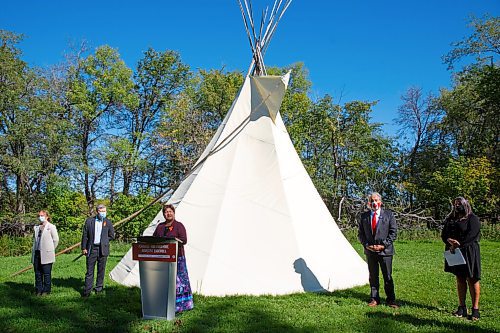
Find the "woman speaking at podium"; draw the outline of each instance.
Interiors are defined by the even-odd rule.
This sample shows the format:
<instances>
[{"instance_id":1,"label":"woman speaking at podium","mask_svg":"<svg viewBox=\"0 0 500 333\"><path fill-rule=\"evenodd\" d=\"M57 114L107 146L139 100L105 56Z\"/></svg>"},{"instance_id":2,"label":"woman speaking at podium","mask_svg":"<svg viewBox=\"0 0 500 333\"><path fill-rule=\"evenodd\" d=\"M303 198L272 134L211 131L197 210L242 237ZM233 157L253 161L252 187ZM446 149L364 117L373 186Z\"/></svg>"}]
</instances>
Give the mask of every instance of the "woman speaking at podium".
<instances>
[{"instance_id":1,"label":"woman speaking at podium","mask_svg":"<svg viewBox=\"0 0 500 333\"><path fill-rule=\"evenodd\" d=\"M184 250L184 246L187 242L187 234L184 225L180 222L175 220L175 210L174 206L170 204L163 205L162 212L166 221L158 224L154 233L153 236L157 237L174 238L179 239L178 246L177 266L176 289L176 312L180 312L194 308L193 300L187 268Z\"/></svg>"}]
</instances>

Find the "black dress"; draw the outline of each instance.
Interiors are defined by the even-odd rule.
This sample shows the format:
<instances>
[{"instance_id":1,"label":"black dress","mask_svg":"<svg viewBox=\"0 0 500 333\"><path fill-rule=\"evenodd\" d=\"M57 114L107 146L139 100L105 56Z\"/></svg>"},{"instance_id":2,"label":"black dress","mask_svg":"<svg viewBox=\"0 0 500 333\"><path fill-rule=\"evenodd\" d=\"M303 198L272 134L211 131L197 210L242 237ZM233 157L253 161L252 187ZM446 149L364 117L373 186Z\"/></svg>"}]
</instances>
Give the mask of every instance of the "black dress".
<instances>
[{"instance_id":1,"label":"black dress","mask_svg":"<svg viewBox=\"0 0 500 333\"><path fill-rule=\"evenodd\" d=\"M448 250L451 246L447 241L448 238L456 239L460 244L459 248L467 263L463 265L449 266L445 259L445 271L452 273L458 276L473 278L480 280L481 273L480 250L479 239L480 241L480 223L478 217L471 213L467 218L460 220L451 217L445 220L444 227L441 234L441 238L446 245L445 249Z\"/></svg>"}]
</instances>

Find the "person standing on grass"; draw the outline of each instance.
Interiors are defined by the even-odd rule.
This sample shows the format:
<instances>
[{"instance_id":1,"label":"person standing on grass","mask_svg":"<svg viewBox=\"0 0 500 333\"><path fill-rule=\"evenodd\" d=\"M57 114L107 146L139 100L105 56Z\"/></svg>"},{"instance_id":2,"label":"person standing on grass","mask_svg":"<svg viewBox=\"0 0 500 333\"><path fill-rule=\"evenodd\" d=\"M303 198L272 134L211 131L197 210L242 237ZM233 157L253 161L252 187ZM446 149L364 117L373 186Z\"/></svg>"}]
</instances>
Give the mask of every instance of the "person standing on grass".
<instances>
[{"instance_id":1,"label":"person standing on grass","mask_svg":"<svg viewBox=\"0 0 500 333\"><path fill-rule=\"evenodd\" d=\"M176 288L176 312L180 312L193 309L194 306L192 293L187 268L184 249L184 246L187 242L187 235L186 230L183 224L175 219L175 207L169 203L163 206L162 211L166 222L159 223L154 231L153 236L157 237L174 238L179 239L178 246L177 265Z\"/></svg>"},{"instance_id":2,"label":"person standing on grass","mask_svg":"<svg viewBox=\"0 0 500 333\"><path fill-rule=\"evenodd\" d=\"M382 199L380 194L376 192L372 192L368 197L367 207L370 209L361 215L358 231L358 238L364 248L364 252L367 259L369 274L369 282L371 290L368 306L373 307L380 304L379 285L379 267L382 272L384 283L384 289L387 297L386 301L387 305L393 308L398 308L396 301L394 286L394 282L392 276L392 266L394 251L393 243L396 239L397 235L397 225L392 212L382 208Z\"/></svg>"},{"instance_id":3,"label":"person standing on grass","mask_svg":"<svg viewBox=\"0 0 500 333\"><path fill-rule=\"evenodd\" d=\"M458 249L462 254L465 260L465 264L461 265L449 266L445 259L445 271L452 273L456 276L458 298L459 302L458 309L453 314L458 317L467 317L466 296L468 284L472 302L472 307L471 320L477 320L480 318L479 307L481 266L480 255L480 223L478 217L473 213L469 202L464 197L457 197L453 202L452 210L445 219L441 237L445 245L445 249L453 251Z\"/></svg>"},{"instance_id":4,"label":"person standing on grass","mask_svg":"<svg viewBox=\"0 0 500 333\"><path fill-rule=\"evenodd\" d=\"M35 291L37 296L48 295L51 291L51 276L52 266L55 261L55 250L59 242L59 238L56 226L50 223L50 217L47 211L41 210L38 214L38 218L39 224L34 227L34 239L32 249L32 259L35 275Z\"/></svg>"},{"instance_id":5,"label":"person standing on grass","mask_svg":"<svg viewBox=\"0 0 500 333\"><path fill-rule=\"evenodd\" d=\"M106 216L107 209L105 205L101 204L97 206L97 215L86 220L84 225L81 244L82 254L86 256L86 270L84 290L81 297L89 297L93 287L94 271L97 262L97 272L96 285L94 290L96 294L102 293L103 289L106 262L110 252L110 240L114 239L115 233L112 222Z\"/></svg>"}]
</instances>

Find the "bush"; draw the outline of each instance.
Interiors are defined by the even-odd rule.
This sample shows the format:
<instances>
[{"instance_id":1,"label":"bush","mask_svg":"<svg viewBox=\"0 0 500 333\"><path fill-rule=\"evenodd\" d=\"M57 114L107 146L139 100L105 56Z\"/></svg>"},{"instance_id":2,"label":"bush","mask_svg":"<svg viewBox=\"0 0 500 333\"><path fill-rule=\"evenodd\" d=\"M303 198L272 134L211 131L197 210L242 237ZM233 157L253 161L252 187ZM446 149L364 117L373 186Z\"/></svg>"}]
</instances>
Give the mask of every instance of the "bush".
<instances>
[{"instance_id":1,"label":"bush","mask_svg":"<svg viewBox=\"0 0 500 333\"><path fill-rule=\"evenodd\" d=\"M500 224L482 223L481 229L481 233L482 239L492 240L496 241L500 241Z\"/></svg>"},{"instance_id":2,"label":"bush","mask_svg":"<svg viewBox=\"0 0 500 333\"><path fill-rule=\"evenodd\" d=\"M414 240L440 240L440 230L433 229L419 228L411 229L398 230L397 240L405 241ZM495 241L500 241L500 224L482 223L481 228L481 238L486 240ZM358 228L349 228L347 229L342 229L343 235L351 242L357 242L357 236Z\"/></svg>"},{"instance_id":3,"label":"bush","mask_svg":"<svg viewBox=\"0 0 500 333\"><path fill-rule=\"evenodd\" d=\"M120 194L113 204L110 208L110 217L114 223L115 223L127 217L149 204L154 198L144 193L141 193L136 196L127 196ZM120 239L129 238L133 238L139 236L151 222L161 208L161 204L158 203L144 211L136 218L122 225L117 228L117 233Z\"/></svg>"},{"instance_id":4,"label":"bush","mask_svg":"<svg viewBox=\"0 0 500 333\"><path fill-rule=\"evenodd\" d=\"M63 250L77 243L81 243L82 231L80 230L76 231L67 231L59 232L59 237L60 239L59 244L56 250L56 252L62 251ZM80 252L80 247L78 247L74 249L68 252L69 253Z\"/></svg>"},{"instance_id":5,"label":"bush","mask_svg":"<svg viewBox=\"0 0 500 333\"><path fill-rule=\"evenodd\" d=\"M32 250L33 240L33 235L21 237L7 236L5 235L0 237L0 256L17 256L30 255ZM60 240L56 252L58 252L77 243L81 242L81 231L71 231L73 232L58 231L59 236ZM69 252L79 252L80 248L78 247Z\"/></svg>"},{"instance_id":6,"label":"bush","mask_svg":"<svg viewBox=\"0 0 500 333\"><path fill-rule=\"evenodd\" d=\"M57 226L59 231L76 231L81 230L86 217L88 208L85 197L81 192L73 191L67 183L67 180L52 177L49 181L47 187L46 199L47 203L47 209L52 218L52 222Z\"/></svg>"},{"instance_id":7,"label":"bush","mask_svg":"<svg viewBox=\"0 0 500 333\"><path fill-rule=\"evenodd\" d=\"M33 242L33 236L17 237L4 235L0 237L0 256L16 256L27 255L31 253L32 246Z\"/></svg>"}]
</instances>

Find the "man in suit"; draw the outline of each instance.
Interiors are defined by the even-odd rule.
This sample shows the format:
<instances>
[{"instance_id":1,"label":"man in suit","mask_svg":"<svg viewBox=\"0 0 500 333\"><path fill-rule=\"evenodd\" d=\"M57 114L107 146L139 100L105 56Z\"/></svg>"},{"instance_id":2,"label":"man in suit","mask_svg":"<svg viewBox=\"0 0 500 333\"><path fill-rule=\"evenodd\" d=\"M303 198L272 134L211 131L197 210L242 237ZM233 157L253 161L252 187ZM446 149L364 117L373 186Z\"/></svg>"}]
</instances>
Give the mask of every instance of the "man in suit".
<instances>
[{"instance_id":1,"label":"man in suit","mask_svg":"<svg viewBox=\"0 0 500 333\"><path fill-rule=\"evenodd\" d=\"M367 259L369 274L369 281L371 290L370 299L368 305L371 307L377 306L380 302L379 287L379 267L382 272L384 283L384 289L387 297L386 302L388 306L395 308L399 307L396 302L394 287L394 283L392 277L392 264L394 252L393 243L397 236L397 227L395 219L392 212L381 208L382 204L382 199L380 193L374 192L368 196L367 206L369 210L361 215L358 232L358 239L364 247L364 251Z\"/></svg>"},{"instance_id":2,"label":"man in suit","mask_svg":"<svg viewBox=\"0 0 500 333\"><path fill-rule=\"evenodd\" d=\"M86 256L86 266L85 285L82 297L88 297L92 291L95 267L97 261L97 274L95 290L96 294L101 293L103 289L106 262L109 255L109 241L115 237L115 234L113 226L111 222L106 216L107 209L105 205L101 204L97 206L97 215L86 220L83 230L81 246L82 254Z\"/></svg>"}]
</instances>

